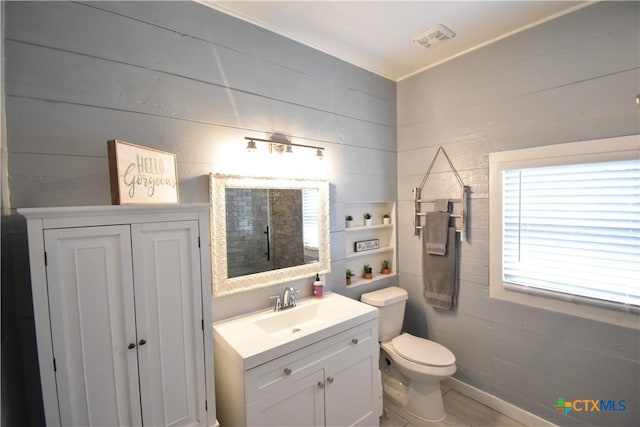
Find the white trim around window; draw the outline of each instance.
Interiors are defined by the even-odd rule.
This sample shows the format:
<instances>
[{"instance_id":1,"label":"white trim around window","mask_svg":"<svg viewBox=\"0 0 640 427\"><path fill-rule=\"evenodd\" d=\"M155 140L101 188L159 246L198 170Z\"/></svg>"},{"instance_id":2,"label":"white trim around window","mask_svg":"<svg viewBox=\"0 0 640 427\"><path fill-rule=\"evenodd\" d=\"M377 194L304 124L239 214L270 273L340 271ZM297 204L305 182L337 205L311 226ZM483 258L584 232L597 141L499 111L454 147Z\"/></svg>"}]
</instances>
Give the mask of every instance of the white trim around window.
<instances>
[{"instance_id":1,"label":"white trim around window","mask_svg":"<svg viewBox=\"0 0 640 427\"><path fill-rule=\"evenodd\" d=\"M640 135L627 136L546 146L493 153L489 155L489 211L490 269L490 297L503 300L632 328L640 329L640 308L635 304L610 303L560 292L555 292L530 286L508 283L504 280L503 267L503 237L504 233L503 222L504 218L503 213L503 171L592 163L611 162L640 159Z\"/></svg>"}]
</instances>

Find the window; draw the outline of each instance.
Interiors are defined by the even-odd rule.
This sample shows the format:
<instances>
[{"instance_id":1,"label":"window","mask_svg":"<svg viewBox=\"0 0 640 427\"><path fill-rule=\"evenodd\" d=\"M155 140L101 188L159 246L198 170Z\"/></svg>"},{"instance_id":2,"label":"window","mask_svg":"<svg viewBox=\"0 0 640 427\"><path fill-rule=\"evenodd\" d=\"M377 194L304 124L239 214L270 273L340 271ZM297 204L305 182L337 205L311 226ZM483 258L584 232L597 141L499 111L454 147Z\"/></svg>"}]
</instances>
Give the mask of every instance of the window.
<instances>
[{"instance_id":1,"label":"window","mask_svg":"<svg viewBox=\"0 0 640 427\"><path fill-rule=\"evenodd\" d=\"M493 297L592 318L639 327L640 297L640 137L633 136L490 154L490 293Z\"/></svg>"},{"instance_id":2,"label":"window","mask_svg":"<svg viewBox=\"0 0 640 427\"><path fill-rule=\"evenodd\" d=\"M303 239L305 248L318 249L319 247L319 238L318 229L319 225L318 212L320 211L319 202L319 191L316 189L302 189L303 209Z\"/></svg>"}]
</instances>

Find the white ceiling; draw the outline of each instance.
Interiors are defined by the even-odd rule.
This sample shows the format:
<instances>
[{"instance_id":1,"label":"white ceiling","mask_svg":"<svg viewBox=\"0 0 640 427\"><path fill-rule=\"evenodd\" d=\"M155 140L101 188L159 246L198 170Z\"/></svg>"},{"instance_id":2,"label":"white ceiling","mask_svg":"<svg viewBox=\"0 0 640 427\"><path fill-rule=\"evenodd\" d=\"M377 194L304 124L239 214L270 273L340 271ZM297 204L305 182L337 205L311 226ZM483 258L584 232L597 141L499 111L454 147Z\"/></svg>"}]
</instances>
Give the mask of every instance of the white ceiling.
<instances>
[{"instance_id":1,"label":"white ceiling","mask_svg":"<svg viewBox=\"0 0 640 427\"><path fill-rule=\"evenodd\" d=\"M431 67L515 33L591 4L583 1L340 1L229 1L199 0L200 3L257 25L393 80L398 81ZM438 24L444 24L456 33L456 37L427 48L412 41L413 37Z\"/></svg>"}]
</instances>

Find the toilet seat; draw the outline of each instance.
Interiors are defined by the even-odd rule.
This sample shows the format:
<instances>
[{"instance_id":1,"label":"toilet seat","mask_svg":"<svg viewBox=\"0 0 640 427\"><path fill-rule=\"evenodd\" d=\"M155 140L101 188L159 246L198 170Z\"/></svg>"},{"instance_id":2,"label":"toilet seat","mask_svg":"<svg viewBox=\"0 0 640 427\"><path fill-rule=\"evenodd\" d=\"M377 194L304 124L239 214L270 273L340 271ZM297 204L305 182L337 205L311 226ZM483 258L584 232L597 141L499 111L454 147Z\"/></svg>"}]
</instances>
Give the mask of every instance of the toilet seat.
<instances>
[{"instance_id":1,"label":"toilet seat","mask_svg":"<svg viewBox=\"0 0 640 427\"><path fill-rule=\"evenodd\" d=\"M422 363L416 363L399 354L390 340L386 342L380 343L381 351L385 352L397 366L401 372L412 380L418 380L419 382L439 380L449 377L455 373L457 369L457 367L455 363L445 366L435 366Z\"/></svg>"},{"instance_id":2,"label":"toilet seat","mask_svg":"<svg viewBox=\"0 0 640 427\"><path fill-rule=\"evenodd\" d=\"M455 356L449 349L435 342L422 338L417 337L407 333L403 333L392 340L391 343L396 352L402 357L414 363L425 366L440 367L445 367L455 364Z\"/></svg>"}]
</instances>

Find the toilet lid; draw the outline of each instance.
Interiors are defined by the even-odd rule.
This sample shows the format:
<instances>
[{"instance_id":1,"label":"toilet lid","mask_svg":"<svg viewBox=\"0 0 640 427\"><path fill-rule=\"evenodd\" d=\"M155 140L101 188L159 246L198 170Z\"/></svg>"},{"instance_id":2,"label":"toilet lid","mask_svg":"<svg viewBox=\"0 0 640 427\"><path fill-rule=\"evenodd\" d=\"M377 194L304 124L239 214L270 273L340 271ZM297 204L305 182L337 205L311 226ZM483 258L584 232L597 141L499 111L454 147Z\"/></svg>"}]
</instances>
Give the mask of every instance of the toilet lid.
<instances>
[{"instance_id":1,"label":"toilet lid","mask_svg":"<svg viewBox=\"0 0 640 427\"><path fill-rule=\"evenodd\" d=\"M393 347L401 356L415 363L431 366L448 366L455 363L455 356L449 349L435 342L422 338L416 337L408 333L404 333L392 340Z\"/></svg>"}]
</instances>

